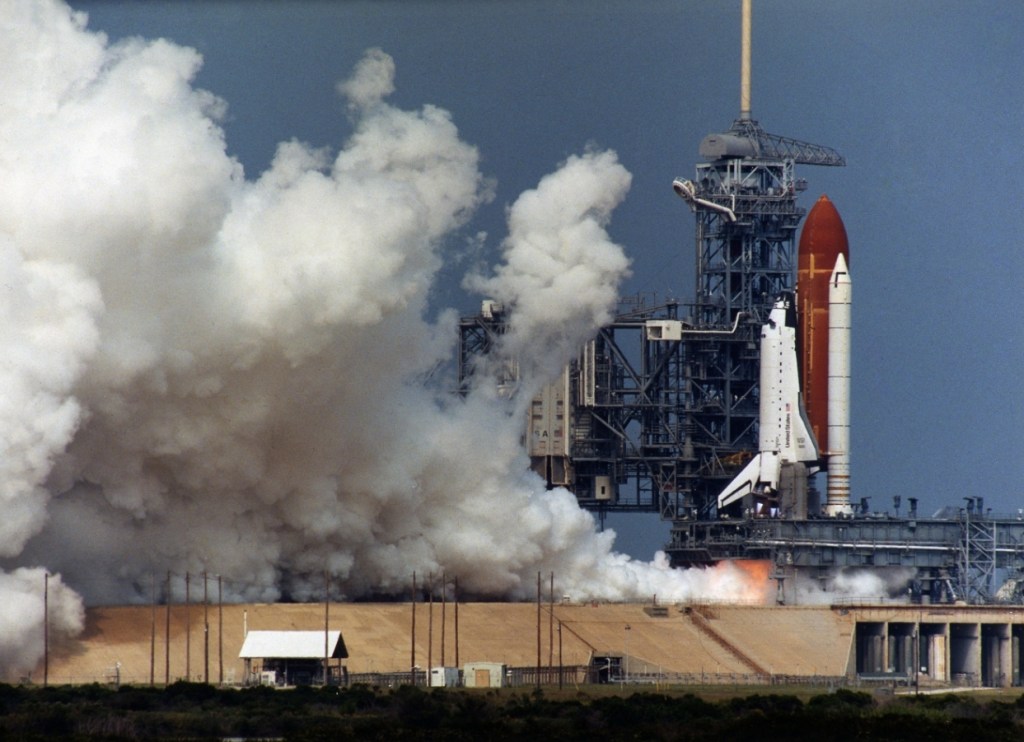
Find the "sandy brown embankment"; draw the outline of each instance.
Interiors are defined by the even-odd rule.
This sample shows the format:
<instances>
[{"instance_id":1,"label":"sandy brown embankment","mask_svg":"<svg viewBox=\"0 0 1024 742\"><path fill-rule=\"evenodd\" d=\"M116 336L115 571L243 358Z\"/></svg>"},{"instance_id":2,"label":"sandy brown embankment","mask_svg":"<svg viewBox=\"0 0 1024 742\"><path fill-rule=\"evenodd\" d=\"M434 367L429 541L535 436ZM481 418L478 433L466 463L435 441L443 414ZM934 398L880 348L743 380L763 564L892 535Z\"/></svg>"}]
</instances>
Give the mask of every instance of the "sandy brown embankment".
<instances>
[{"instance_id":1,"label":"sandy brown embankment","mask_svg":"<svg viewBox=\"0 0 1024 742\"><path fill-rule=\"evenodd\" d=\"M595 657L626 657L627 671L633 675L699 673L718 674L845 675L850 661L855 619L850 611L824 607L764 607L721 605L679 606L591 603L542 605L539 621L541 665L589 665ZM88 608L85 631L75 639L52 645L48 668L49 683L111 682L116 676L124 683L162 682L166 679L240 683L244 666L238 656L246 630L324 629L324 604L260 604L171 606L169 623L167 607L131 606ZM512 667L534 667L538 660L538 609L532 603L459 603L456 647L455 605L432 605L417 603L415 641L413 642L411 603L332 603L328 610L330 628L341 630L350 657L344 663L352 674L408 671L414 659L419 668L479 661L499 662ZM39 683L44 675L42 662L31 678Z\"/></svg>"}]
</instances>

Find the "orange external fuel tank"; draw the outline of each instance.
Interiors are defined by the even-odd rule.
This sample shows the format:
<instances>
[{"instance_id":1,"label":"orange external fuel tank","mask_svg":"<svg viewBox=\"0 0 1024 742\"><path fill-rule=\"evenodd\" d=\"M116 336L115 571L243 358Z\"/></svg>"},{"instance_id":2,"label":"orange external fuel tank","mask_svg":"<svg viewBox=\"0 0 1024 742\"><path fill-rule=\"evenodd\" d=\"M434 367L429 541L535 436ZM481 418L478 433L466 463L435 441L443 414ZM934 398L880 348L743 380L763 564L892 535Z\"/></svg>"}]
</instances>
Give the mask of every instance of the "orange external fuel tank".
<instances>
[{"instance_id":1,"label":"orange external fuel tank","mask_svg":"<svg viewBox=\"0 0 1024 742\"><path fill-rule=\"evenodd\" d=\"M850 260L848 241L844 224L837 210L827 196L822 195L810 210L803 227L798 247L797 300L799 331L797 337L797 351L800 361L800 376L804 404L809 422L819 446L824 450L828 440L829 281L838 256L842 254L848 264Z\"/></svg>"}]
</instances>

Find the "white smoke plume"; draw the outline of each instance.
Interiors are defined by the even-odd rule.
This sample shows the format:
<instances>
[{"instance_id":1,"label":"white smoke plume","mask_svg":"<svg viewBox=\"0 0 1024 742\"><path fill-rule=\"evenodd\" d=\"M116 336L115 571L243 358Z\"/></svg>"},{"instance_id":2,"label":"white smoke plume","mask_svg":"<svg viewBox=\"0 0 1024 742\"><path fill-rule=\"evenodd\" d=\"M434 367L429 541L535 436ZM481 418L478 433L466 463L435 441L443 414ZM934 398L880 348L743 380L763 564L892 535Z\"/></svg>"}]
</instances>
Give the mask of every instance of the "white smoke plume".
<instances>
[{"instance_id":1,"label":"white smoke plume","mask_svg":"<svg viewBox=\"0 0 1024 742\"><path fill-rule=\"evenodd\" d=\"M909 602L909 586L917 571L911 568L894 567L890 568L847 568L834 570L821 583L807 578L801 578L797 585L797 603L802 604L830 604L840 602L860 601L871 602Z\"/></svg>"},{"instance_id":2,"label":"white smoke plume","mask_svg":"<svg viewBox=\"0 0 1024 742\"><path fill-rule=\"evenodd\" d=\"M82 630L84 623L84 609L80 597L63 583L59 576L51 576L47 582L44 569L18 568L9 573L0 573L0 593L3 603L0 613L0 677L15 678L31 672L42 655L47 638L41 628L45 617L50 641L57 644L62 638L74 635ZM28 631L30 627L38 630Z\"/></svg>"},{"instance_id":3,"label":"white smoke plume","mask_svg":"<svg viewBox=\"0 0 1024 742\"><path fill-rule=\"evenodd\" d=\"M522 372L543 382L558 373L579 350L580 340L612 321L619 281L627 275L629 260L604 230L614 208L623 200L632 178L613 153L605 151L570 157L559 171L543 178L536 189L523 193L508 212L509 235L505 242L504 262L490 279L474 273L467 277L466 284L512 311L509 332L503 336L501 352L519 361Z\"/></svg>"},{"instance_id":4,"label":"white smoke plume","mask_svg":"<svg viewBox=\"0 0 1024 742\"><path fill-rule=\"evenodd\" d=\"M42 565L94 603L147 600L153 575L205 571L225 576L228 596L256 600L320 597L325 569L338 597L407 593L412 572L458 574L461 587L480 596L528 597L537 571L555 571L560 593L589 598L690 598L711 590L715 573L685 573L625 558L565 490L550 492L528 469L521 443L523 420L485 392L458 401L421 383L430 370L451 359L456 336L453 312L426 319L426 299L452 236L491 195L474 147L462 142L448 113L433 106L403 112L385 101L394 86L394 61L372 49L339 91L348 97L354 132L335 154L294 141L281 144L270 169L251 180L227 153L220 121L227 104L191 85L201 61L197 53L164 40L111 43L56 0L14 0L0 6L0 54L4 105L0 109L0 340L4 361L0 366L0 545L10 574L0 577L0 621L38 636L38 612L7 613L28 566ZM468 281L513 307L513 343L529 364L527 383L542 383L610 313L628 260L603 229L630 182L612 152L590 151L567 162L512 206L504 265ZM719 582L726 594L740 576Z\"/></svg>"}]
</instances>

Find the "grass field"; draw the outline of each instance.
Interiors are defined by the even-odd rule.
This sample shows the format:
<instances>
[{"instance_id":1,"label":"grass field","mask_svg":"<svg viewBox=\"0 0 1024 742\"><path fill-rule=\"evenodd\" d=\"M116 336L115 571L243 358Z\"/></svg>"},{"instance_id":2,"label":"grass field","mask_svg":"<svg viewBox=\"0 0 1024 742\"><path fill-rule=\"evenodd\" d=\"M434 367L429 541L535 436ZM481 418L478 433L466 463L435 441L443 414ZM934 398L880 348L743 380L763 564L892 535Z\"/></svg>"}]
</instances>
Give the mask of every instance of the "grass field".
<instances>
[{"instance_id":1,"label":"grass field","mask_svg":"<svg viewBox=\"0 0 1024 742\"><path fill-rule=\"evenodd\" d=\"M114 689L96 685L49 687L0 686L0 739L140 739L439 740L568 740L572 739L713 740L732 738L759 740L1017 740L1024 737L1024 695L999 691L897 697L840 689L830 692L805 686L773 689L771 693L743 686L653 689L609 686L556 690L493 689L427 690L406 686L387 690L373 687L272 689L264 687L224 690L209 685L181 682L164 689L127 686Z\"/></svg>"}]
</instances>

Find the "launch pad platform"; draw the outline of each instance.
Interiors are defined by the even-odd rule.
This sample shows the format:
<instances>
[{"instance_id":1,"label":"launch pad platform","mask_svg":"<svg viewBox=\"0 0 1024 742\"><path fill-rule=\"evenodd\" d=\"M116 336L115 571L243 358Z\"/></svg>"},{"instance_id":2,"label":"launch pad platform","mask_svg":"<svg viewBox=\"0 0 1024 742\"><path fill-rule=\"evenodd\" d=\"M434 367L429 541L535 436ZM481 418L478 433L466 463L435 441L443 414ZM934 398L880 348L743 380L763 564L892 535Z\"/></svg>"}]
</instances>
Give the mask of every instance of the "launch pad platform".
<instances>
[{"instance_id":1,"label":"launch pad platform","mask_svg":"<svg viewBox=\"0 0 1024 742\"><path fill-rule=\"evenodd\" d=\"M910 578L903 580L910 600L915 603L955 603L988 604L998 601L1020 603L1020 596L1014 588L1024 568L1024 516L994 516L974 507L972 497L971 508L948 508L929 518L918 518L915 511L903 516L879 514L797 520L786 518L750 518L703 521L676 520L673 524L667 552L675 566L707 565L728 559L770 560L780 585L780 603L793 600L786 586L798 576L824 580L842 570L868 569L877 572L904 570Z\"/></svg>"}]
</instances>

